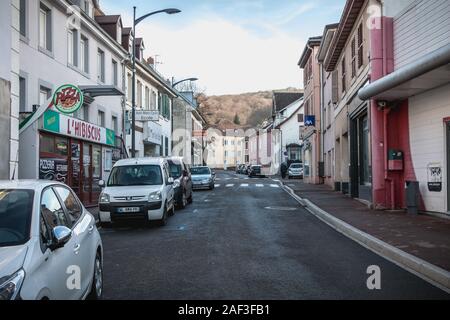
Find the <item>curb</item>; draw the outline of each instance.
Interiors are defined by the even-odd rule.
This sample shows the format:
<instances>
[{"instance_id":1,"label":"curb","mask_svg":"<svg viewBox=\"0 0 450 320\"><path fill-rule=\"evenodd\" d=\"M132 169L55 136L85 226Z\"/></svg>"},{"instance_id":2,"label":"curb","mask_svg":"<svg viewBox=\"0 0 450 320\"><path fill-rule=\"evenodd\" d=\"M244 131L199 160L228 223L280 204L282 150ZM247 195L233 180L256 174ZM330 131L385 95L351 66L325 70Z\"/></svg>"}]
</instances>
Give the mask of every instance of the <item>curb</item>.
<instances>
[{"instance_id":1,"label":"curb","mask_svg":"<svg viewBox=\"0 0 450 320\"><path fill-rule=\"evenodd\" d=\"M316 205L309 200L300 197L289 187L280 182L283 189L305 208L305 209L340 233L353 240L375 253L388 260L428 282L438 287L444 291L450 294L450 272L445 270L426 261L401 250L383 241L364 232L333 216Z\"/></svg>"}]
</instances>

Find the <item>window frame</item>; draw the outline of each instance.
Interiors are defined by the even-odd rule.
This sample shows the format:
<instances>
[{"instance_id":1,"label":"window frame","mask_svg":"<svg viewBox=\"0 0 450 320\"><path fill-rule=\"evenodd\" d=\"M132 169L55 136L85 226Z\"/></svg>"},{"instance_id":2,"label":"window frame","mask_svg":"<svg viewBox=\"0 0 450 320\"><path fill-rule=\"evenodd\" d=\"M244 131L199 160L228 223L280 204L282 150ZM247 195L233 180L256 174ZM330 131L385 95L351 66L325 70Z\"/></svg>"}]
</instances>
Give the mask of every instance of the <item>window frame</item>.
<instances>
[{"instance_id":1,"label":"window frame","mask_svg":"<svg viewBox=\"0 0 450 320\"><path fill-rule=\"evenodd\" d=\"M79 57L80 55L79 69L85 74L89 74L89 38L82 34L80 36L80 42ZM83 48L82 43L84 43L84 47Z\"/></svg>"},{"instance_id":2,"label":"window frame","mask_svg":"<svg viewBox=\"0 0 450 320\"><path fill-rule=\"evenodd\" d=\"M98 48L97 51L97 81L103 84L105 83L105 78L106 80L105 73L105 51L100 48Z\"/></svg>"},{"instance_id":3,"label":"window frame","mask_svg":"<svg viewBox=\"0 0 450 320\"><path fill-rule=\"evenodd\" d=\"M38 11L38 44L39 50L44 52L48 54L48 53L53 54L53 17L52 10L47 4L42 1L39 2ZM43 13L45 18L44 25L44 35L41 31L42 24L41 26L41 14ZM45 43L41 43L42 40ZM44 39L41 37L44 36Z\"/></svg>"},{"instance_id":4,"label":"window frame","mask_svg":"<svg viewBox=\"0 0 450 320\"><path fill-rule=\"evenodd\" d=\"M84 217L85 213L81 202L74 192L69 188L65 186L61 185L55 185L52 187L60 202L61 205L62 203L63 211L64 209L67 217L68 215L69 221L70 223L71 221L71 230L73 230ZM68 191L70 195L72 195L77 203L80 209L80 215L76 221L72 222L71 216L65 204L57 190L59 188L64 189Z\"/></svg>"},{"instance_id":5,"label":"window frame","mask_svg":"<svg viewBox=\"0 0 450 320\"><path fill-rule=\"evenodd\" d=\"M119 83L119 74L118 61L113 58L112 61L112 84L117 87L118 87Z\"/></svg>"}]
</instances>

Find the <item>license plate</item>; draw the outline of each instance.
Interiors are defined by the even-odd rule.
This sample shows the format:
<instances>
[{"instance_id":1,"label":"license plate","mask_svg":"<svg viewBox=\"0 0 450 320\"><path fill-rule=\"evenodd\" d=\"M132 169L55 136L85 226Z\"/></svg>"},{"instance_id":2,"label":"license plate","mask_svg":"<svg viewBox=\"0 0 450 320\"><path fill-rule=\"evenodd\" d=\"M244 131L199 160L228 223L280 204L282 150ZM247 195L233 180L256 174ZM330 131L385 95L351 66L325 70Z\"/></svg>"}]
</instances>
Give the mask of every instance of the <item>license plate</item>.
<instances>
[{"instance_id":1,"label":"license plate","mask_svg":"<svg viewBox=\"0 0 450 320\"><path fill-rule=\"evenodd\" d=\"M140 208L138 207L127 207L125 208L118 208L118 213L135 213L140 212Z\"/></svg>"}]
</instances>

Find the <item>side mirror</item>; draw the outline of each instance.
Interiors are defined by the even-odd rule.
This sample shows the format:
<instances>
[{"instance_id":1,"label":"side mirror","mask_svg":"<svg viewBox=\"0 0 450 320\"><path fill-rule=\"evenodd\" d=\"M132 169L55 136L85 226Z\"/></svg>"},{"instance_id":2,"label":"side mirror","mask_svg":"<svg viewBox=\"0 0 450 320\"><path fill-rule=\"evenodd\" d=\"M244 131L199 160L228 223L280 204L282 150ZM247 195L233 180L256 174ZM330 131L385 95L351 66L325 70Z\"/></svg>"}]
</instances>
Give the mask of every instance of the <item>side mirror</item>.
<instances>
[{"instance_id":1,"label":"side mirror","mask_svg":"<svg viewBox=\"0 0 450 320\"><path fill-rule=\"evenodd\" d=\"M98 187L104 188L105 186L106 185L104 180L100 180L98 184L100 186Z\"/></svg>"},{"instance_id":2,"label":"side mirror","mask_svg":"<svg viewBox=\"0 0 450 320\"><path fill-rule=\"evenodd\" d=\"M174 180L173 177L169 177L168 179L168 183L166 184L170 185L173 185L174 184Z\"/></svg>"},{"instance_id":3,"label":"side mirror","mask_svg":"<svg viewBox=\"0 0 450 320\"><path fill-rule=\"evenodd\" d=\"M50 248L53 251L60 248L64 247L67 242L71 239L72 235L72 230L64 226L57 226L52 230L53 242Z\"/></svg>"}]
</instances>

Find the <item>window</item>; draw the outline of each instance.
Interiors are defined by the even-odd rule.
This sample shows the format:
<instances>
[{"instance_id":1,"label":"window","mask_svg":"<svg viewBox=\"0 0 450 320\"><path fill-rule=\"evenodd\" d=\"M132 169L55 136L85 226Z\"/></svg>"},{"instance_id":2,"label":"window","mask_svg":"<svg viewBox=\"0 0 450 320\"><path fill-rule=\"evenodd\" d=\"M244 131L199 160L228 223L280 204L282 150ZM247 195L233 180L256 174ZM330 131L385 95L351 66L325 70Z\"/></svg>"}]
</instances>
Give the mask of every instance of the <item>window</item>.
<instances>
[{"instance_id":1,"label":"window","mask_svg":"<svg viewBox=\"0 0 450 320\"><path fill-rule=\"evenodd\" d=\"M27 36L27 0L20 0L20 34L25 37Z\"/></svg>"},{"instance_id":2,"label":"window","mask_svg":"<svg viewBox=\"0 0 450 320\"><path fill-rule=\"evenodd\" d=\"M117 133L118 131L118 118L116 116L112 116L112 120L111 123L112 121L111 125L113 131Z\"/></svg>"},{"instance_id":3,"label":"window","mask_svg":"<svg viewBox=\"0 0 450 320\"><path fill-rule=\"evenodd\" d=\"M69 223L62 207L55 193L54 193L53 189L49 188L43 192L42 196L41 205L41 213L45 222L46 226L51 230L58 226L63 226L70 227Z\"/></svg>"},{"instance_id":4,"label":"window","mask_svg":"<svg viewBox=\"0 0 450 320\"><path fill-rule=\"evenodd\" d=\"M138 108L142 108L143 104L142 103L142 84L139 80L137 83L137 106Z\"/></svg>"},{"instance_id":5,"label":"window","mask_svg":"<svg viewBox=\"0 0 450 320\"><path fill-rule=\"evenodd\" d=\"M78 47L77 42L78 44L77 37L77 31L75 30L69 30L68 33L68 64L72 66L78 66L78 53L77 51Z\"/></svg>"},{"instance_id":6,"label":"window","mask_svg":"<svg viewBox=\"0 0 450 320\"><path fill-rule=\"evenodd\" d=\"M83 106L83 117L84 121L89 122L89 108L87 106Z\"/></svg>"},{"instance_id":7,"label":"window","mask_svg":"<svg viewBox=\"0 0 450 320\"><path fill-rule=\"evenodd\" d=\"M153 91L152 90L151 97L151 102L150 109L152 110L156 110L157 108L157 94Z\"/></svg>"},{"instance_id":8,"label":"window","mask_svg":"<svg viewBox=\"0 0 450 320\"><path fill-rule=\"evenodd\" d=\"M299 123L303 123L304 121L304 115L302 114L298 114L297 117L298 117L298 121Z\"/></svg>"},{"instance_id":9,"label":"window","mask_svg":"<svg viewBox=\"0 0 450 320\"><path fill-rule=\"evenodd\" d=\"M167 94L162 94L161 97L160 114L165 118L169 120L170 120L171 115L170 114L170 100Z\"/></svg>"},{"instance_id":10,"label":"window","mask_svg":"<svg viewBox=\"0 0 450 320\"><path fill-rule=\"evenodd\" d=\"M163 179L161 169L159 165L136 165L134 166L125 166L117 167L113 168L108 182L108 187L121 186L142 186L163 185Z\"/></svg>"},{"instance_id":11,"label":"window","mask_svg":"<svg viewBox=\"0 0 450 320\"><path fill-rule=\"evenodd\" d=\"M97 77L98 81L103 82L105 82L105 53L100 49L98 49L97 58L97 73L98 73Z\"/></svg>"},{"instance_id":12,"label":"window","mask_svg":"<svg viewBox=\"0 0 450 320\"><path fill-rule=\"evenodd\" d=\"M164 138L165 137L161 136L160 152L160 156L163 156L164 146Z\"/></svg>"},{"instance_id":13,"label":"window","mask_svg":"<svg viewBox=\"0 0 450 320\"><path fill-rule=\"evenodd\" d=\"M150 110L150 91L148 87L145 87L145 108L148 110Z\"/></svg>"},{"instance_id":14,"label":"window","mask_svg":"<svg viewBox=\"0 0 450 320\"><path fill-rule=\"evenodd\" d=\"M80 218L82 214L82 210L80 205L78 201L71 191L66 188L62 187L56 187L55 189L64 204L68 214L69 214L69 218L71 221L72 226L76 224Z\"/></svg>"},{"instance_id":15,"label":"window","mask_svg":"<svg viewBox=\"0 0 450 320\"><path fill-rule=\"evenodd\" d=\"M81 70L85 73L89 73L89 45L87 37L81 36L80 45L80 66Z\"/></svg>"},{"instance_id":16,"label":"window","mask_svg":"<svg viewBox=\"0 0 450 320\"><path fill-rule=\"evenodd\" d=\"M127 83L128 82L127 86L128 92L128 99L131 103L132 99L132 82L133 84L132 75L130 74L128 74L128 79Z\"/></svg>"},{"instance_id":17,"label":"window","mask_svg":"<svg viewBox=\"0 0 450 320\"><path fill-rule=\"evenodd\" d=\"M361 23L358 28L358 64L358 68L362 67L364 62L363 59L363 27L362 23Z\"/></svg>"},{"instance_id":18,"label":"window","mask_svg":"<svg viewBox=\"0 0 450 320\"><path fill-rule=\"evenodd\" d=\"M41 86L40 89L39 100L39 104L42 105L46 103L49 98L50 100L51 94L51 89L47 88L43 86Z\"/></svg>"},{"instance_id":19,"label":"window","mask_svg":"<svg viewBox=\"0 0 450 320\"><path fill-rule=\"evenodd\" d=\"M356 76L356 38L354 38L351 43L351 61L352 69L351 73L352 79Z\"/></svg>"},{"instance_id":20,"label":"window","mask_svg":"<svg viewBox=\"0 0 450 320\"><path fill-rule=\"evenodd\" d=\"M39 17L39 47L47 51L52 51L52 44L51 21L51 10L43 4L41 2L40 6Z\"/></svg>"},{"instance_id":21,"label":"window","mask_svg":"<svg viewBox=\"0 0 450 320\"><path fill-rule=\"evenodd\" d=\"M98 111L98 115L97 124L98 125L102 127L106 126L105 125L105 113L102 111Z\"/></svg>"},{"instance_id":22,"label":"window","mask_svg":"<svg viewBox=\"0 0 450 320\"><path fill-rule=\"evenodd\" d=\"M118 65L117 61L113 60L112 61L112 83L114 86L118 86Z\"/></svg>"},{"instance_id":23,"label":"window","mask_svg":"<svg viewBox=\"0 0 450 320\"><path fill-rule=\"evenodd\" d=\"M19 111L20 113L28 111L26 109L26 79L22 77L19 77Z\"/></svg>"},{"instance_id":24,"label":"window","mask_svg":"<svg viewBox=\"0 0 450 320\"><path fill-rule=\"evenodd\" d=\"M345 92L346 90L346 61L345 56L342 60L341 67L341 76L342 88L342 92Z\"/></svg>"},{"instance_id":25,"label":"window","mask_svg":"<svg viewBox=\"0 0 450 320\"><path fill-rule=\"evenodd\" d=\"M168 137L165 137L165 156L169 156L169 141Z\"/></svg>"}]
</instances>

